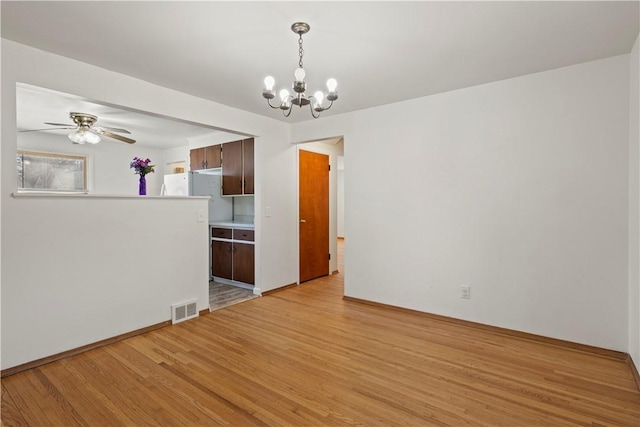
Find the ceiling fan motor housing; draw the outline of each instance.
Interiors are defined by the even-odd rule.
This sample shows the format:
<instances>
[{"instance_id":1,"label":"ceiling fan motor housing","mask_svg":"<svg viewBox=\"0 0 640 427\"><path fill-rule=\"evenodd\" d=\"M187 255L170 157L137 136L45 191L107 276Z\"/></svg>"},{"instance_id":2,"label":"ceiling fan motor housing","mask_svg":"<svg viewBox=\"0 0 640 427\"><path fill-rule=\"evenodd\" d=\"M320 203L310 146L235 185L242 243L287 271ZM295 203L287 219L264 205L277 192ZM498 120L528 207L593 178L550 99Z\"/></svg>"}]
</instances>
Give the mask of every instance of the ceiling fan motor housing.
<instances>
[{"instance_id":1,"label":"ceiling fan motor housing","mask_svg":"<svg viewBox=\"0 0 640 427\"><path fill-rule=\"evenodd\" d=\"M97 116L92 115L84 113L71 112L70 117L78 126L83 127L91 127L97 120Z\"/></svg>"}]
</instances>

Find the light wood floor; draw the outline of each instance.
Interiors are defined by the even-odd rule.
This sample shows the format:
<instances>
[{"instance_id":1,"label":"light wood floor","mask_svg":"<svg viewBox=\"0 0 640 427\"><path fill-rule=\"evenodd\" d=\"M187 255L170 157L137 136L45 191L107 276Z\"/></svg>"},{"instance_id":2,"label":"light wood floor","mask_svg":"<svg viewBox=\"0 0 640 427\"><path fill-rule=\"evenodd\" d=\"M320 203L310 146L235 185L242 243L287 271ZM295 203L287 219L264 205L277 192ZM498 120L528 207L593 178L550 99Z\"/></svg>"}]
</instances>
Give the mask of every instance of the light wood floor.
<instances>
[{"instance_id":1,"label":"light wood floor","mask_svg":"<svg viewBox=\"0 0 640 427\"><path fill-rule=\"evenodd\" d=\"M121 425L196 426L222 425L243 426L328 426L351 425L374 426L404 425L423 426L556 426L581 425L640 426L640 396L628 367L622 361L401 312L343 300L341 273L227 308L195 319L2 379L2 422L4 426L117 426Z\"/></svg>"}]
</instances>

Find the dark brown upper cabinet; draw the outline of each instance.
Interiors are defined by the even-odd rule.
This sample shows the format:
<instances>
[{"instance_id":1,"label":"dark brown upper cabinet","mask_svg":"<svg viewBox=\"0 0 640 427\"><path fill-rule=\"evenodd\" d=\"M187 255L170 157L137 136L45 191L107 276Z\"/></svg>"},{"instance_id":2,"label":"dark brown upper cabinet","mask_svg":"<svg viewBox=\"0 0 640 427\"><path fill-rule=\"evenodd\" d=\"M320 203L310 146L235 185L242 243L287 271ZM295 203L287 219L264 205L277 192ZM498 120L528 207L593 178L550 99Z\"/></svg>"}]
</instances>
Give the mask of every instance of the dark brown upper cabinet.
<instances>
[{"instance_id":1,"label":"dark brown upper cabinet","mask_svg":"<svg viewBox=\"0 0 640 427\"><path fill-rule=\"evenodd\" d=\"M243 171L244 175L244 179L243 183L244 187L244 194L254 194L254 138L243 140L243 155L244 167Z\"/></svg>"},{"instance_id":2,"label":"dark brown upper cabinet","mask_svg":"<svg viewBox=\"0 0 640 427\"><path fill-rule=\"evenodd\" d=\"M194 171L198 170L214 168L221 168L221 151L222 147L219 143L218 145L209 146L190 150L190 170Z\"/></svg>"},{"instance_id":3,"label":"dark brown upper cabinet","mask_svg":"<svg viewBox=\"0 0 640 427\"><path fill-rule=\"evenodd\" d=\"M226 196L245 195L254 195L254 138L246 139L222 144L222 195Z\"/></svg>"}]
</instances>

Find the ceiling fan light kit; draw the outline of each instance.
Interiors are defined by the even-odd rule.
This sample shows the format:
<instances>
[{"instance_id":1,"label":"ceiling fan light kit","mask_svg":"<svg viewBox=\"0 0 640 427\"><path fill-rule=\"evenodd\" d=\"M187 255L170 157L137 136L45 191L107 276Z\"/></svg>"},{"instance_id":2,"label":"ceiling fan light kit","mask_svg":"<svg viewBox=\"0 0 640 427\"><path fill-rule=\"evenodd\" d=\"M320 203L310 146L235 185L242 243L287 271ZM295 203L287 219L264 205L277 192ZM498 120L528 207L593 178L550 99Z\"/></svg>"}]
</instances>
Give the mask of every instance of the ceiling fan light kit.
<instances>
[{"instance_id":1,"label":"ceiling fan light kit","mask_svg":"<svg viewBox=\"0 0 640 427\"><path fill-rule=\"evenodd\" d=\"M71 132L68 136L71 141L75 144L86 144L84 143L96 144L101 141L100 137L96 134L88 130L76 130L78 131Z\"/></svg>"},{"instance_id":2,"label":"ceiling fan light kit","mask_svg":"<svg viewBox=\"0 0 640 427\"><path fill-rule=\"evenodd\" d=\"M100 142L101 140L99 136L91 130L91 126L96 122L97 117L93 115L82 113L71 112L70 117L79 128L68 135L69 139L75 144L86 144L84 143L96 144Z\"/></svg>"},{"instance_id":3,"label":"ceiling fan light kit","mask_svg":"<svg viewBox=\"0 0 640 427\"><path fill-rule=\"evenodd\" d=\"M279 105L272 105L271 100L275 98L276 94L273 88L276 80L271 76L267 76L264 81L264 88L262 94L271 108L280 109L285 117L289 117L294 105L301 107L309 105L311 114L314 118L318 118L321 112L329 109L338 98L338 94L336 90L337 82L334 78L330 78L327 82L328 93L326 94L321 91L316 91L313 95L305 96L306 84L304 80L306 74L303 65L303 41L302 36L310 31L310 27L307 23L301 22L297 22L291 25L291 30L295 33L299 35L299 60L298 67L294 73L294 80L292 87L295 94L291 95L287 89L282 89L279 93L280 102ZM325 106L324 102L325 99L330 103Z\"/></svg>"}]
</instances>

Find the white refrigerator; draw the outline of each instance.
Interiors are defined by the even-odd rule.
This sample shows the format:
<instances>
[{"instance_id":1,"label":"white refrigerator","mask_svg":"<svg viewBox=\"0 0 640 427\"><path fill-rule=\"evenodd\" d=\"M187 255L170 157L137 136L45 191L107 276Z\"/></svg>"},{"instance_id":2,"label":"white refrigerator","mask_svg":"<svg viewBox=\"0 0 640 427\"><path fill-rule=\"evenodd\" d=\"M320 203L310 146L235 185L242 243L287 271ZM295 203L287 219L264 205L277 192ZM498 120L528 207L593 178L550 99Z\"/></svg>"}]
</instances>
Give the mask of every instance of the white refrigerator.
<instances>
[{"instance_id":1,"label":"white refrigerator","mask_svg":"<svg viewBox=\"0 0 640 427\"><path fill-rule=\"evenodd\" d=\"M229 197L225 198L221 196L221 174L208 174L193 172L164 175L164 192L166 195L187 196L209 196L209 222L222 221L231 221L233 217L233 199Z\"/></svg>"}]
</instances>

